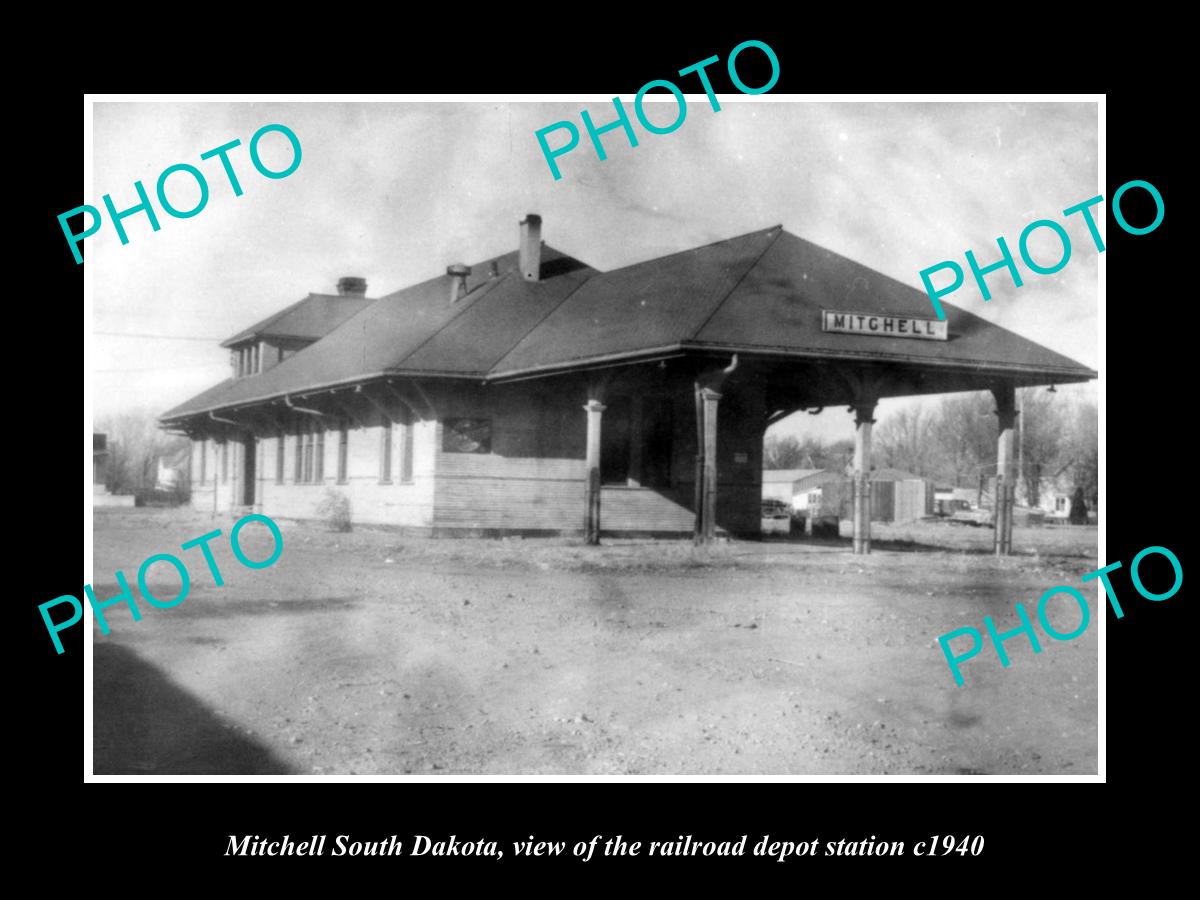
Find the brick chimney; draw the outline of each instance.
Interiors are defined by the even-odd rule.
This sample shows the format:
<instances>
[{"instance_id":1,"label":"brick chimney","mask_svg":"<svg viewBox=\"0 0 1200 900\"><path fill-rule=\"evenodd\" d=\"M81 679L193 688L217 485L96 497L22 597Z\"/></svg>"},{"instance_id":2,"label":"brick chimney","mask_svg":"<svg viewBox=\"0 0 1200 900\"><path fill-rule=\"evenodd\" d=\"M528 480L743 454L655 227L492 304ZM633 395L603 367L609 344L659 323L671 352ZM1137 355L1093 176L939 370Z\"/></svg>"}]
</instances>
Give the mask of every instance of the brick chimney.
<instances>
[{"instance_id":1,"label":"brick chimney","mask_svg":"<svg viewBox=\"0 0 1200 900\"><path fill-rule=\"evenodd\" d=\"M519 267L523 278L527 281L539 281L541 274L541 228L542 220L539 215L530 213L520 222Z\"/></svg>"},{"instance_id":2,"label":"brick chimney","mask_svg":"<svg viewBox=\"0 0 1200 900\"><path fill-rule=\"evenodd\" d=\"M455 302L467 293L467 278L472 272L471 267L463 264L454 264L447 267L447 275L450 279L450 289L449 298L451 303Z\"/></svg>"},{"instance_id":3,"label":"brick chimney","mask_svg":"<svg viewBox=\"0 0 1200 900\"><path fill-rule=\"evenodd\" d=\"M337 289L339 295L352 296L365 296L367 288L367 283L365 278L354 276L346 276L339 279Z\"/></svg>"}]
</instances>

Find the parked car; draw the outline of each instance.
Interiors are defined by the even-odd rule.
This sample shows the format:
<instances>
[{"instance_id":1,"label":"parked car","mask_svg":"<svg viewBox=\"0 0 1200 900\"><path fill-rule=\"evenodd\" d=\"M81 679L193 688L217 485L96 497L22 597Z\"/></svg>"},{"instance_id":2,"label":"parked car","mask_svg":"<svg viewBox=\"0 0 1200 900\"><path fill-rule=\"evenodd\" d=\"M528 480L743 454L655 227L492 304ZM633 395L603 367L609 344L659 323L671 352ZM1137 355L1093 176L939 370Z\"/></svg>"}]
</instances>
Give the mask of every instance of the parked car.
<instances>
[{"instance_id":1,"label":"parked car","mask_svg":"<svg viewBox=\"0 0 1200 900\"><path fill-rule=\"evenodd\" d=\"M966 499L940 499L936 501L935 511L938 516L945 517L951 517L955 512L971 510L970 504Z\"/></svg>"},{"instance_id":2,"label":"parked car","mask_svg":"<svg viewBox=\"0 0 1200 900\"><path fill-rule=\"evenodd\" d=\"M762 533L789 534L792 528L791 513L791 507L784 501L773 499L762 500L762 518L761 529Z\"/></svg>"},{"instance_id":3,"label":"parked car","mask_svg":"<svg viewBox=\"0 0 1200 900\"><path fill-rule=\"evenodd\" d=\"M994 527L994 518L992 510L983 508L968 509L962 510L956 510L949 517L948 521L976 526Z\"/></svg>"},{"instance_id":4,"label":"parked car","mask_svg":"<svg viewBox=\"0 0 1200 900\"><path fill-rule=\"evenodd\" d=\"M790 505L781 500L775 499L766 499L762 501L762 518L767 519L790 519L792 511Z\"/></svg>"}]
</instances>

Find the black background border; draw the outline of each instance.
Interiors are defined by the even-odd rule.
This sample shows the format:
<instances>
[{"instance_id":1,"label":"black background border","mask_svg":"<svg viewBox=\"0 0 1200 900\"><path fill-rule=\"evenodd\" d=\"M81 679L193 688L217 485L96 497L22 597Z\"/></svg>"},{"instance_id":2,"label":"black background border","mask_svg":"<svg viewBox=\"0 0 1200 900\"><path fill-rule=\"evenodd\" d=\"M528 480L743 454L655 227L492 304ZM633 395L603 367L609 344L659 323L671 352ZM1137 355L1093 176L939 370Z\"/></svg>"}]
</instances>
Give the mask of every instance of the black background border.
<instances>
[{"instance_id":1,"label":"black background border","mask_svg":"<svg viewBox=\"0 0 1200 900\"><path fill-rule=\"evenodd\" d=\"M140 852L160 841L172 862L219 863L230 834L351 834L358 839L423 834L505 842L530 836L569 841L622 833L627 839L877 839L914 841L937 834L986 835L986 852L980 859L805 859L780 866L759 859L595 859L585 868L572 859L223 859L218 865L186 867L198 877L361 874L363 865L400 874L414 865L436 875L490 877L511 870L530 878L562 871L621 875L631 866L709 879L851 867L855 875L921 874L936 890L938 876L968 867L1021 881L1015 873L1031 853L1081 860L1113 840L1116 810L1079 784L419 784L392 785L84 785L82 779L82 627L63 634L67 653L59 658L48 642L37 603L79 589L79 570L65 547L69 522L78 522L79 420L71 416L74 368L63 314L82 302L82 267L74 265L55 215L94 198L82 197L79 173L83 93L66 84L39 97L31 112L40 128L32 157L40 177L22 179L30 214L18 217L20 227L34 227L39 287L12 323L27 337L58 334L61 352L20 364L34 428L24 453L43 475L17 488L32 495L21 502L14 600L27 622L22 667L12 687L26 707L17 746L33 774L34 798L23 818L34 847L68 855L50 836L64 834L68 817L85 838L80 853L118 873L123 842L135 835ZM1168 207L1163 226L1147 236L1126 235L1107 214L1107 562L1124 561L1114 577L1125 619L1107 614L1107 780L1120 792L1120 811L1169 802L1172 780L1186 764L1173 749L1180 720L1186 722L1183 621L1186 588L1162 604L1139 599L1128 580L1128 561L1149 544L1170 547L1186 569L1182 501L1151 489L1163 479L1186 488L1181 450L1189 412L1184 391L1185 309L1173 301L1170 235L1186 217L1173 190L1166 152L1174 109L1157 93L1127 80L1064 70L1062 86L1039 83L1024 88L1100 91L1106 81L1121 89L1107 94L1107 200L1119 185L1133 179L1150 181ZM338 70L335 86L292 69L273 89L292 93L332 91L596 93L631 97L644 82L714 54L722 56L748 36L769 42L782 62L780 80L771 93L878 90L991 92L1023 89L991 70L969 82L931 69L905 80L874 69L849 79L819 64L811 56L813 36L753 26L715 29L708 35L467 46L450 34L471 65L449 66L437 45ZM235 90L182 72L171 90ZM142 78L126 77L122 85L96 83L103 90L139 90ZM1145 221L1134 191L1123 208L1131 221ZM756 77L747 54L743 77L751 85L766 79ZM22 280L29 274L18 259L9 277ZM714 65L714 87L731 91Z\"/></svg>"}]
</instances>

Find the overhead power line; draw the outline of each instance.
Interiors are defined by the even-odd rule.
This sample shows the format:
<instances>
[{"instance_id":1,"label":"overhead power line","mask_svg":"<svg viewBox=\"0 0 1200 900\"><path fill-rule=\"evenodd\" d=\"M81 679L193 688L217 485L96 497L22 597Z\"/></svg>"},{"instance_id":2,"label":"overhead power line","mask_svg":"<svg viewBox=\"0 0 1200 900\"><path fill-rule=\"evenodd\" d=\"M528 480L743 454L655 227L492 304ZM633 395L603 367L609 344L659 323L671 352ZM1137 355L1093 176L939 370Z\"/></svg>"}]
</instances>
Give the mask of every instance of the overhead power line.
<instances>
[{"instance_id":1,"label":"overhead power line","mask_svg":"<svg viewBox=\"0 0 1200 900\"><path fill-rule=\"evenodd\" d=\"M150 335L143 332L135 331L91 331L95 335L103 335L109 337L154 337L164 341L224 341L223 337L193 337L190 335Z\"/></svg>"},{"instance_id":2,"label":"overhead power line","mask_svg":"<svg viewBox=\"0 0 1200 900\"><path fill-rule=\"evenodd\" d=\"M97 374L104 373L152 372L175 371L185 369L213 369L215 364L194 364L190 365L175 365L156 367L106 368L108 369L93 369L92 372Z\"/></svg>"}]
</instances>

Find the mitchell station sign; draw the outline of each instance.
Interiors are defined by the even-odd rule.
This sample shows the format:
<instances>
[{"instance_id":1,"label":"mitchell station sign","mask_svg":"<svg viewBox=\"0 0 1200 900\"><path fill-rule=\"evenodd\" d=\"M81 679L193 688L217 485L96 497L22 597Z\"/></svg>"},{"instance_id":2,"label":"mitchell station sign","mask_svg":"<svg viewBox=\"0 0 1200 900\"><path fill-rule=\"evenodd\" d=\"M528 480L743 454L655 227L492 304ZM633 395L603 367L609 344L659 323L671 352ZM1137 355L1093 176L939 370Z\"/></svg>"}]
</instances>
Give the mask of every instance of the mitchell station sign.
<instances>
[{"instance_id":1,"label":"mitchell station sign","mask_svg":"<svg viewBox=\"0 0 1200 900\"><path fill-rule=\"evenodd\" d=\"M822 331L828 332L862 334L935 340L948 340L948 321L922 318L889 316L822 310Z\"/></svg>"}]
</instances>

